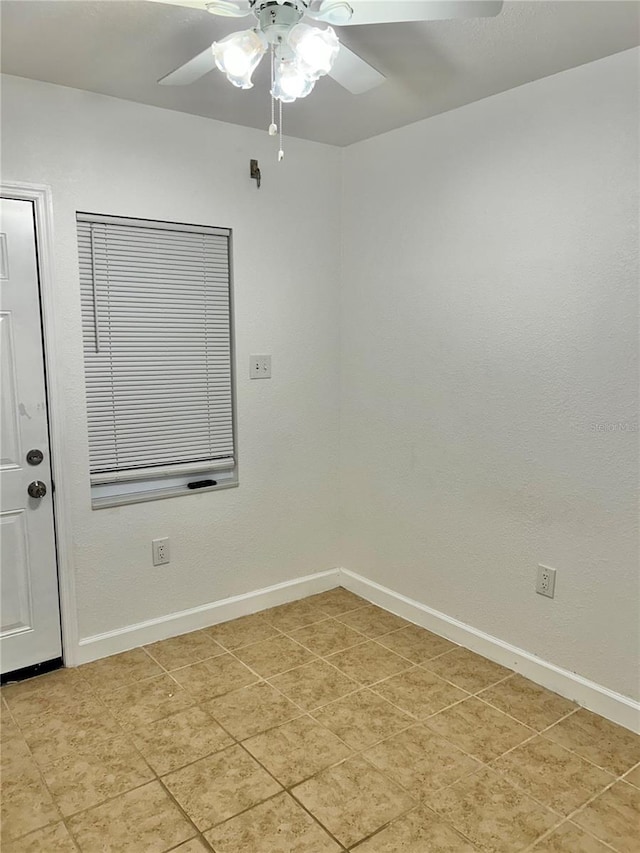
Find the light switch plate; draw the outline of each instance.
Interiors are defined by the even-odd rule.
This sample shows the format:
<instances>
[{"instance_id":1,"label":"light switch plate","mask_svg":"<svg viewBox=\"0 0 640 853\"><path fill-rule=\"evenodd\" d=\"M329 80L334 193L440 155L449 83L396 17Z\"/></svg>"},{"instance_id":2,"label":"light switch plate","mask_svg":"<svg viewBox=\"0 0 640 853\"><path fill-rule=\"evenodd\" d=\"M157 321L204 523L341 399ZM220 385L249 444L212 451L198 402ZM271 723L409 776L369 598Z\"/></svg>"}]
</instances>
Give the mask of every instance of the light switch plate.
<instances>
[{"instance_id":1,"label":"light switch plate","mask_svg":"<svg viewBox=\"0 0 640 853\"><path fill-rule=\"evenodd\" d=\"M271 378L271 355L252 355L250 358L250 379L264 379Z\"/></svg>"}]
</instances>

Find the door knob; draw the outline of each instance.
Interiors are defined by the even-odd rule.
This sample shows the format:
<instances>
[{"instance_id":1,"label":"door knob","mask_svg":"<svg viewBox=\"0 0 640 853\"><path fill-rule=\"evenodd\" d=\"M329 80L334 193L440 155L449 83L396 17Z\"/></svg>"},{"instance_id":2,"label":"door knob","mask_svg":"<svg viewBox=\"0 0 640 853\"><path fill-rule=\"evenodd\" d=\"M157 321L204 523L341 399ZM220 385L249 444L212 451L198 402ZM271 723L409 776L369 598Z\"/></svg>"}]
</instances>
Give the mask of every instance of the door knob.
<instances>
[{"instance_id":1,"label":"door knob","mask_svg":"<svg viewBox=\"0 0 640 853\"><path fill-rule=\"evenodd\" d=\"M27 490L29 495L33 498L41 498L45 496L47 492L47 488L44 482L36 480L29 484Z\"/></svg>"}]
</instances>

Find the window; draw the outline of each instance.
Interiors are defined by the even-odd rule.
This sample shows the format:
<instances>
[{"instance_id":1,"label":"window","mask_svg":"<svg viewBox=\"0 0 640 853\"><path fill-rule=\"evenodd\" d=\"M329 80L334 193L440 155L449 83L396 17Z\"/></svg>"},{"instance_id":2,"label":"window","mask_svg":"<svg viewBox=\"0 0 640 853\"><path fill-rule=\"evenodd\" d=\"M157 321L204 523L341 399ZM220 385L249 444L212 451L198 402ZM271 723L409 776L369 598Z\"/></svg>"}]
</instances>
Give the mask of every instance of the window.
<instances>
[{"instance_id":1,"label":"window","mask_svg":"<svg viewBox=\"0 0 640 853\"><path fill-rule=\"evenodd\" d=\"M204 488L222 488L237 484L234 411L230 267L230 231L223 229L78 213L77 218L92 499L94 508L188 493L195 483L208 483Z\"/></svg>"}]
</instances>

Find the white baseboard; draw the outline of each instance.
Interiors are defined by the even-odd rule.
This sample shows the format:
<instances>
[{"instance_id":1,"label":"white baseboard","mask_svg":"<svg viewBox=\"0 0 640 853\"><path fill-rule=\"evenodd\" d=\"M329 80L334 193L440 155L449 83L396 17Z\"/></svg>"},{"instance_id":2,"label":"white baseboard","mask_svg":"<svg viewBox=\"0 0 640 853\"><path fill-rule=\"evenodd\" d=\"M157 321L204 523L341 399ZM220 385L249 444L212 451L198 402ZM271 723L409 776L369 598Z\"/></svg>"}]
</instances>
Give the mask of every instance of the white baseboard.
<instances>
[{"instance_id":1,"label":"white baseboard","mask_svg":"<svg viewBox=\"0 0 640 853\"><path fill-rule=\"evenodd\" d=\"M118 629L81 639L70 663L77 665L256 612L334 588L342 586L389 611L521 674L535 682L632 731L640 733L640 703L576 674L541 659L521 649L463 623L429 607L348 570L338 568L307 576Z\"/></svg>"},{"instance_id":2,"label":"white baseboard","mask_svg":"<svg viewBox=\"0 0 640 853\"><path fill-rule=\"evenodd\" d=\"M521 649L463 623L410 598L404 596L348 570L340 569L338 584L391 612L519 673L533 681L618 724L640 734L640 703L606 688L577 674L543 660Z\"/></svg>"},{"instance_id":3,"label":"white baseboard","mask_svg":"<svg viewBox=\"0 0 640 853\"><path fill-rule=\"evenodd\" d=\"M235 596L114 630L81 639L68 665L79 665L140 646L237 618L334 588L340 584L340 569L332 569L281 583L255 591Z\"/></svg>"}]
</instances>

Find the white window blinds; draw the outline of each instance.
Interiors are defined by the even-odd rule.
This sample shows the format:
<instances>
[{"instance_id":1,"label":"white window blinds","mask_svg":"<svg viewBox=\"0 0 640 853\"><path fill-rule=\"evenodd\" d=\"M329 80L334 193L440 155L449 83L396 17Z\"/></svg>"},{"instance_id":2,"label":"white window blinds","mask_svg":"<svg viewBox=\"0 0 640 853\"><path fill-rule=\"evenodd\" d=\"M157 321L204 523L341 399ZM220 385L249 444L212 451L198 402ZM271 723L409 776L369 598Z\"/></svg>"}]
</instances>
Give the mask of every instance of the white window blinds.
<instances>
[{"instance_id":1,"label":"white window blinds","mask_svg":"<svg viewBox=\"0 0 640 853\"><path fill-rule=\"evenodd\" d=\"M229 232L219 229L122 219L78 213L78 236L91 476L93 483L106 483L164 472L210 470L234 464L230 296Z\"/></svg>"}]
</instances>

